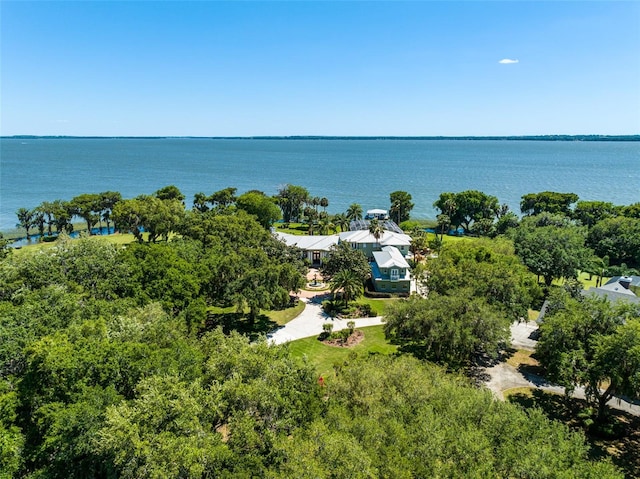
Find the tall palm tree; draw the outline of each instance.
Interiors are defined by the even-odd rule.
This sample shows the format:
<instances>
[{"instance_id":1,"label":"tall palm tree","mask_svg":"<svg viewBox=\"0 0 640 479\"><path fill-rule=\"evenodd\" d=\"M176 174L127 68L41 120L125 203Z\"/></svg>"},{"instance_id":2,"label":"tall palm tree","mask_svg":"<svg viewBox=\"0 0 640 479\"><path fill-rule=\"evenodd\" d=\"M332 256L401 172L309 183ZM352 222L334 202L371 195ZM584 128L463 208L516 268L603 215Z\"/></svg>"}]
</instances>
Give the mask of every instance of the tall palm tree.
<instances>
[{"instance_id":1,"label":"tall palm tree","mask_svg":"<svg viewBox=\"0 0 640 479\"><path fill-rule=\"evenodd\" d=\"M335 225L331 221L331 220L328 216L324 216L320 218L319 225L319 231L321 235L328 235L330 232L335 230Z\"/></svg>"},{"instance_id":2,"label":"tall palm tree","mask_svg":"<svg viewBox=\"0 0 640 479\"><path fill-rule=\"evenodd\" d=\"M337 214L333 216L333 223L338 227L339 227L342 232L347 230L349 227L349 220L345 214Z\"/></svg>"},{"instance_id":3,"label":"tall palm tree","mask_svg":"<svg viewBox=\"0 0 640 479\"><path fill-rule=\"evenodd\" d=\"M358 220L362 219L362 215L363 211L361 206L356 203L352 203L349 207L346 212L346 217L350 220Z\"/></svg>"},{"instance_id":4,"label":"tall palm tree","mask_svg":"<svg viewBox=\"0 0 640 479\"><path fill-rule=\"evenodd\" d=\"M383 225L379 223L380 222L376 219L371 219L369 225L369 232L373 235L376 240L378 244L380 239L384 234L384 230Z\"/></svg>"},{"instance_id":5,"label":"tall palm tree","mask_svg":"<svg viewBox=\"0 0 640 479\"><path fill-rule=\"evenodd\" d=\"M349 301L353 299L356 299L363 294L363 284L359 277L351 270L341 270L332 278L330 283L331 287L331 291L333 295L340 290L342 290L342 297L345 307L347 306Z\"/></svg>"},{"instance_id":6,"label":"tall palm tree","mask_svg":"<svg viewBox=\"0 0 640 479\"><path fill-rule=\"evenodd\" d=\"M329 203L328 199L326 197L322 197L320 200L320 205L324 210L326 213L326 208L328 207Z\"/></svg>"},{"instance_id":7,"label":"tall palm tree","mask_svg":"<svg viewBox=\"0 0 640 479\"><path fill-rule=\"evenodd\" d=\"M30 241L30 229L34 224L34 211L22 207L17 210L16 214L18 219L18 224L17 222L16 227L20 228L24 228L26 232L26 237L27 241Z\"/></svg>"}]
</instances>

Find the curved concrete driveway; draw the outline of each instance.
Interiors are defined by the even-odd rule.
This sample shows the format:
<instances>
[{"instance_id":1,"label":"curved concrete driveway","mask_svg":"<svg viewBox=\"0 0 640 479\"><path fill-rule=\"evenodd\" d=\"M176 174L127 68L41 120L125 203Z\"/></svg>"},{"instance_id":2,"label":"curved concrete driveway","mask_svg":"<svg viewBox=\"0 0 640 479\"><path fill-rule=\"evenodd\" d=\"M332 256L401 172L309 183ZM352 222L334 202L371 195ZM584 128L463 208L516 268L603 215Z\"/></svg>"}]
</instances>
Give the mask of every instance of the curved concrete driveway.
<instances>
[{"instance_id":1,"label":"curved concrete driveway","mask_svg":"<svg viewBox=\"0 0 640 479\"><path fill-rule=\"evenodd\" d=\"M274 344L280 344L308 337L318 336L323 330L322 325L329 322L333 324L333 331L346 330L348 321L354 321L357 327L363 327L383 324L382 317L351 319L340 319L332 318L323 312L320 304L311 298L301 298L300 300L305 302L305 308L301 314L280 328L267 335L267 340ZM505 363L501 363L486 369L489 379L485 384L494 394L497 399L504 400L503 391L516 387L529 387L541 389L559 394L564 394L564 388L547 383L544 379L533 375L524 375L515 368ZM537 327L536 323L514 323L511 328L512 336L512 345L518 348L534 350L537 342L532 336ZM612 408L622 410L637 416L640 416L640 406L637 402L614 398L607 404ZM584 388L577 388L573 397L584 398Z\"/></svg>"},{"instance_id":2,"label":"curved concrete driveway","mask_svg":"<svg viewBox=\"0 0 640 479\"><path fill-rule=\"evenodd\" d=\"M267 335L267 340L275 344L280 344L299 339L308 337L317 336L323 332L323 324L328 323L333 323L333 331L337 331L348 328L347 323L354 320L356 327L363 327L383 324L382 317L378 317L354 319L342 319L332 318L322 311L321 305L308 298L301 298L300 300L306 303L305 308L301 314L282 327Z\"/></svg>"}]
</instances>

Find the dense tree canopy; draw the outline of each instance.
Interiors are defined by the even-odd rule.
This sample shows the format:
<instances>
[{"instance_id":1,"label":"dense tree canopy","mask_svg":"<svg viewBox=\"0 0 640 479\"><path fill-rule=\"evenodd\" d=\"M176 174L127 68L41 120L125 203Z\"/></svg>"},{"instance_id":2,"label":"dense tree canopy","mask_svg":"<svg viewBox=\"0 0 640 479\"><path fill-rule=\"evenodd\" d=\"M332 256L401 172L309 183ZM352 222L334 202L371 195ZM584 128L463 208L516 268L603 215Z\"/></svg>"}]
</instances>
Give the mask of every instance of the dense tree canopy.
<instances>
[{"instance_id":1,"label":"dense tree canopy","mask_svg":"<svg viewBox=\"0 0 640 479\"><path fill-rule=\"evenodd\" d=\"M82 194L75 197L71 201L71 207L74 214L81 217L86 222L88 235L90 234L93 227L100 219L100 213L102 209L102 197L98 194Z\"/></svg>"},{"instance_id":2,"label":"dense tree canopy","mask_svg":"<svg viewBox=\"0 0 640 479\"><path fill-rule=\"evenodd\" d=\"M411 211L415 204L411 202L412 198L410 194L404 191L395 191L390 194L390 211L389 209L390 218L399 225L401 222L409 220Z\"/></svg>"},{"instance_id":3,"label":"dense tree canopy","mask_svg":"<svg viewBox=\"0 0 640 479\"><path fill-rule=\"evenodd\" d=\"M254 216L262 226L268 229L278 220L282 217L281 212L275 202L271 197L267 197L264 193L257 191L251 191L238 196L236 203L239 208Z\"/></svg>"},{"instance_id":4,"label":"dense tree canopy","mask_svg":"<svg viewBox=\"0 0 640 479\"><path fill-rule=\"evenodd\" d=\"M394 303L386 316L385 332L409 348L417 348L426 358L458 368L472 362L480 353L495 356L501 346L509 337L509 326L512 321L527 318L527 309L540 300L541 292L535 279L518 260L509 241L505 240L478 240L454 243L442 248L437 258L429 260L427 267L427 285L429 292L427 300L416 297Z\"/></svg>"},{"instance_id":5,"label":"dense tree canopy","mask_svg":"<svg viewBox=\"0 0 640 479\"><path fill-rule=\"evenodd\" d=\"M562 193L546 191L538 193L530 193L522 196L520 206L521 212L525 215L537 215L544 212L555 214L561 214L569 216L571 213L571 205L578 201L578 195L571 193Z\"/></svg>"},{"instance_id":6,"label":"dense tree canopy","mask_svg":"<svg viewBox=\"0 0 640 479\"><path fill-rule=\"evenodd\" d=\"M579 221L583 225L590 228L600 221L617 215L618 208L609 202L597 201L578 201L572 214L572 217Z\"/></svg>"},{"instance_id":7,"label":"dense tree canopy","mask_svg":"<svg viewBox=\"0 0 640 479\"><path fill-rule=\"evenodd\" d=\"M545 317L541 328L541 335L536 354L545 368L549 379L566 387L568 392L572 392L576 387L583 385L588 400L597 408L599 418L603 417L606 403L615 395L629 395L636 398L640 391L640 307L622 301L612 304L605 299L591 296L585 298L573 299L559 292L560 296L552 299L553 306Z\"/></svg>"},{"instance_id":8,"label":"dense tree canopy","mask_svg":"<svg viewBox=\"0 0 640 479\"><path fill-rule=\"evenodd\" d=\"M640 268L640 218L616 217L614 218L606 218L596 223L589 231L587 238L587 243L595 252L600 257L608 257L610 264L620 264L625 263L632 267Z\"/></svg>"},{"instance_id":9,"label":"dense tree canopy","mask_svg":"<svg viewBox=\"0 0 640 479\"><path fill-rule=\"evenodd\" d=\"M519 228L513 230L513 236L516 252L526 266L535 274L543 277L546 285L551 286L553 279L566 278L577 278L578 271L585 268L592 255L591 251L585 247L585 234L580 228L573 226L560 227L552 225L537 227L533 225L522 224Z\"/></svg>"},{"instance_id":10,"label":"dense tree canopy","mask_svg":"<svg viewBox=\"0 0 640 479\"><path fill-rule=\"evenodd\" d=\"M255 191L235 198L235 189L227 189L215 198L202 195L188 213L176 187L124 201L116 192L99 193L97 206L81 206L92 215L87 221L112 221L137 236L141 244L115 245L95 237L72 240L63 235L49 248L23 250L0 255L0 477L64 478L161 477L542 477L621 478L610 464L590 461L583 437L533 411L526 412L493 399L487 391L470 388L465 380L409 356L357 358L354 354L319 385L317 373L305 360L292 357L288 346L271 346L263 339L252 342L225 324L225 334L210 317L218 307L235 305L243 321L269 308L282 307L303 283L305 270L298 251L275 239L252 206L271 200ZM508 336L508 325L539 299L540 291L532 275L518 261L508 240L448 244L427 264L429 298L393 302L386 331L412 353L459 369L481 354L493 355ZM560 332L549 335L547 369L553 372L555 353L560 367L575 359L576 375L558 373L565 384L587 384L590 397L599 401L608 394L638 393L638 314L630 309L555 301L548 328L557 320ZM363 254L343 243L334 249L323 270L337 288L342 276L357 276L360 286L371 270ZM79 203L55 201L36 208L43 224L68 230ZM488 201L477 215L446 197L441 214L454 217L461 206L467 228L486 223L503 214ZM515 231L549 228L577 231L571 221L547 215L526 222ZM591 379L608 388L598 399ZM597 232L598 224L612 220L601 217L590 229ZM566 340L562 345L552 344L554 334ZM317 226L330 217L320 210ZM314 211L328 203L319 197ZM463 197L482 198L473 191Z\"/></svg>"},{"instance_id":11,"label":"dense tree canopy","mask_svg":"<svg viewBox=\"0 0 640 479\"><path fill-rule=\"evenodd\" d=\"M291 221L299 219L303 211L303 205L309 200L310 196L308 190L301 186L287 184L287 185L280 189L276 197L277 202L282 211L283 216L283 220L287 223Z\"/></svg>"},{"instance_id":12,"label":"dense tree canopy","mask_svg":"<svg viewBox=\"0 0 640 479\"><path fill-rule=\"evenodd\" d=\"M385 318L385 333L390 337L419 352L420 356L456 369L471 363L478 354L486 354L495 358L501 344L509 340L509 330L510 320L488 305L484 298L472 296L470 290L461 290L455 295L444 296L432 292L427 299L413 296L406 300L400 300L390 305Z\"/></svg>"},{"instance_id":13,"label":"dense tree canopy","mask_svg":"<svg viewBox=\"0 0 640 479\"><path fill-rule=\"evenodd\" d=\"M119 229L133 234L139 242L143 241L143 231L148 233L148 241L153 242L160 238L167 240L171 234L178 231L185 215L184 206L178 198L161 199L155 196L142 195L133 199L123 200L115 205L112 215L114 222Z\"/></svg>"},{"instance_id":14,"label":"dense tree canopy","mask_svg":"<svg viewBox=\"0 0 640 479\"><path fill-rule=\"evenodd\" d=\"M235 203L236 199L236 194L237 188L233 187L228 187L211 194L207 199L214 207L219 209L223 209Z\"/></svg>"},{"instance_id":15,"label":"dense tree canopy","mask_svg":"<svg viewBox=\"0 0 640 479\"><path fill-rule=\"evenodd\" d=\"M185 198L184 194L179 190L179 188L174 185L169 185L157 190L154 194L154 196L161 200L168 201L175 200L179 202L184 202Z\"/></svg>"},{"instance_id":16,"label":"dense tree canopy","mask_svg":"<svg viewBox=\"0 0 640 479\"><path fill-rule=\"evenodd\" d=\"M330 279L341 271L347 270L353 272L363 284L370 275L371 271L368 261L362 251L352 248L347 242L343 242L331 247L330 255L323 263L321 270L323 275L326 279Z\"/></svg>"},{"instance_id":17,"label":"dense tree canopy","mask_svg":"<svg viewBox=\"0 0 640 479\"><path fill-rule=\"evenodd\" d=\"M510 241L504 240L488 240L484 239L471 242L454 243L442 248L438 257L429 261L427 285L428 289L443 295L457 295L458 291L467 289L471 291L473 296L481 297L513 322L527 317L528 308L540 303L542 293L535 278L519 260Z\"/></svg>"},{"instance_id":18,"label":"dense tree canopy","mask_svg":"<svg viewBox=\"0 0 640 479\"><path fill-rule=\"evenodd\" d=\"M457 228L463 226L465 233L471 232L473 223L483 220L492 220L496 217L499 206L498 198L476 190L469 190L458 193L441 193L438 200L432 205L441 211L442 214L447 216L451 225Z\"/></svg>"}]
</instances>

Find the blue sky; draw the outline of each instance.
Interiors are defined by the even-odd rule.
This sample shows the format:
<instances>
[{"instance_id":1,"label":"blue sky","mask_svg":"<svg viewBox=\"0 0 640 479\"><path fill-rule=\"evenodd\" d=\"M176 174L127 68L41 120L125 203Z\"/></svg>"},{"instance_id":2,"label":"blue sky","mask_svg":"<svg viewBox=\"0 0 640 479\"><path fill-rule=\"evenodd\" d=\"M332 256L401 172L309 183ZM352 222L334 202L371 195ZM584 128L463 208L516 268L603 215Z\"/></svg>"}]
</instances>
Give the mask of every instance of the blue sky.
<instances>
[{"instance_id":1,"label":"blue sky","mask_svg":"<svg viewBox=\"0 0 640 479\"><path fill-rule=\"evenodd\" d=\"M323 2L141 2L38 2L0 1L1 29L0 89L1 97L0 134L170 136L332 135L426 135L640 134L640 2L522 2L430 2Z\"/></svg>"}]
</instances>

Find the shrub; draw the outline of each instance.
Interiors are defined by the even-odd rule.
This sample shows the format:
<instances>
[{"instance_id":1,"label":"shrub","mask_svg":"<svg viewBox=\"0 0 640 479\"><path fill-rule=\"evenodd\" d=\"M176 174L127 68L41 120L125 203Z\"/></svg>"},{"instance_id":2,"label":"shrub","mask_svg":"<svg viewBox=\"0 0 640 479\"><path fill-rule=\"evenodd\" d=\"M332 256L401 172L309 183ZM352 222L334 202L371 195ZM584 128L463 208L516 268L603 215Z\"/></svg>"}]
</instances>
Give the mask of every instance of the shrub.
<instances>
[{"instance_id":1,"label":"shrub","mask_svg":"<svg viewBox=\"0 0 640 479\"><path fill-rule=\"evenodd\" d=\"M365 296L366 297L382 299L387 299L392 297L392 294L387 292L378 292L374 290L372 285L371 280L368 280L365 285L364 297Z\"/></svg>"},{"instance_id":2,"label":"shrub","mask_svg":"<svg viewBox=\"0 0 640 479\"><path fill-rule=\"evenodd\" d=\"M361 316L372 317L376 316L370 304L364 303L358 303L354 306L356 306ZM355 323L354 326L355 328Z\"/></svg>"},{"instance_id":3,"label":"shrub","mask_svg":"<svg viewBox=\"0 0 640 479\"><path fill-rule=\"evenodd\" d=\"M351 334L352 334L350 330L348 329L343 329L345 330L338 331L331 334L330 337L332 339L337 339L343 341L341 342L346 342Z\"/></svg>"},{"instance_id":4,"label":"shrub","mask_svg":"<svg viewBox=\"0 0 640 479\"><path fill-rule=\"evenodd\" d=\"M332 337L333 324L331 323L324 323L322 326L323 330L318 339L322 341L330 337Z\"/></svg>"},{"instance_id":5,"label":"shrub","mask_svg":"<svg viewBox=\"0 0 640 479\"><path fill-rule=\"evenodd\" d=\"M323 311L327 314L332 317L336 316L341 311L340 306L339 304L331 300L327 300L322 303L322 305Z\"/></svg>"}]
</instances>

